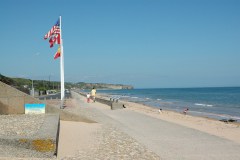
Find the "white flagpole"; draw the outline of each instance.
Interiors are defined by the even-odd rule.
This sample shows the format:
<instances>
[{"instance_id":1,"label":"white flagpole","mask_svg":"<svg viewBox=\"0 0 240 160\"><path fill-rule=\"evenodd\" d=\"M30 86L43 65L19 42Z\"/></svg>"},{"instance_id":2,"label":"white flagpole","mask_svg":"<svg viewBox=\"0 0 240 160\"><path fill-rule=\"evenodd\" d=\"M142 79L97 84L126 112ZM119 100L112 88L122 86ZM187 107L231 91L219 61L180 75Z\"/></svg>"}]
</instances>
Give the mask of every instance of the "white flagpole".
<instances>
[{"instance_id":1,"label":"white flagpole","mask_svg":"<svg viewBox=\"0 0 240 160\"><path fill-rule=\"evenodd\" d=\"M61 41L60 45L61 49L60 58L60 68L61 84L61 106L59 107L63 108L63 102L65 97L65 93L64 80L64 55L63 46L62 31L61 27L62 23L61 20L61 16L59 17L60 21L60 35Z\"/></svg>"}]
</instances>

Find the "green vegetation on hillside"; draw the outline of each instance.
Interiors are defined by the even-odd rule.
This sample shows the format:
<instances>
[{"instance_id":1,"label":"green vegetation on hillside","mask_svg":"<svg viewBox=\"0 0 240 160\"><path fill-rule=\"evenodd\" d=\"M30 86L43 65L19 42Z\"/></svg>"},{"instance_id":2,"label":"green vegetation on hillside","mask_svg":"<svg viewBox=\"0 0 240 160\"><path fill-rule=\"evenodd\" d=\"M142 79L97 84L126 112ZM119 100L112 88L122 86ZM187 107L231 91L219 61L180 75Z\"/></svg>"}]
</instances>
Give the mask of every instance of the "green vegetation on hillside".
<instances>
[{"instance_id":1,"label":"green vegetation on hillside","mask_svg":"<svg viewBox=\"0 0 240 160\"><path fill-rule=\"evenodd\" d=\"M29 91L32 87L33 84L34 89L39 91L54 90L60 90L60 82L53 81L39 80L35 80L20 78L12 78L4 76L1 73L0 76L0 81L1 81L22 91L29 94ZM75 83L65 82L65 88L68 89L74 88L85 89L91 89L94 87L97 89L133 89L133 87L129 85L113 84L95 83L87 83L83 82Z\"/></svg>"},{"instance_id":2,"label":"green vegetation on hillside","mask_svg":"<svg viewBox=\"0 0 240 160\"><path fill-rule=\"evenodd\" d=\"M12 78L4 76L0 74L0 81L1 81L20 90L26 93L29 93L29 89L33 88L32 87L32 84L35 89L36 90L43 91L52 89L56 89L60 88L60 83L58 82L50 81L52 82L41 80L35 80L20 78Z\"/></svg>"},{"instance_id":3,"label":"green vegetation on hillside","mask_svg":"<svg viewBox=\"0 0 240 160\"><path fill-rule=\"evenodd\" d=\"M9 85L15 85L15 81L12 79L2 75L1 73L0 76L0 81L1 81Z\"/></svg>"},{"instance_id":4,"label":"green vegetation on hillside","mask_svg":"<svg viewBox=\"0 0 240 160\"><path fill-rule=\"evenodd\" d=\"M21 81L19 80L15 80L15 79L4 76L1 74L0 75L0 81L2 81L2 82L14 87L18 89L18 90L22 90L21 91L26 93L29 94L29 90L22 85L21 86Z\"/></svg>"}]
</instances>

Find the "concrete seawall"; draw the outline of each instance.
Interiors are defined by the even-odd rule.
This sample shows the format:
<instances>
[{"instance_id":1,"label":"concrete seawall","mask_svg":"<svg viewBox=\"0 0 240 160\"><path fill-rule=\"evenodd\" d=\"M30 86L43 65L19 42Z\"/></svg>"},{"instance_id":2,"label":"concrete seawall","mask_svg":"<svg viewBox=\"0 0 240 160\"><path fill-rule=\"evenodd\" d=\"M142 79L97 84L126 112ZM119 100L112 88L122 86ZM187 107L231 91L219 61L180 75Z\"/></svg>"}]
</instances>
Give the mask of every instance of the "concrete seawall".
<instances>
[{"instance_id":1,"label":"concrete seawall","mask_svg":"<svg viewBox=\"0 0 240 160\"><path fill-rule=\"evenodd\" d=\"M119 102L117 101L119 100L110 99L112 100L104 98L96 97L95 100L100 103L110 106L112 110L118 109L122 109L126 107L125 106L123 103ZM82 92L76 92L79 93L81 95L86 97L86 94Z\"/></svg>"},{"instance_id":2,"label":"concrete seawall","mask_svg":"<svg viewBox=\"0 0 240 160\"><path fill-rule=\"evenodd\" d=\"M41 101L10 86L0 81L0 115L23 114L25 114L25 104L27 103L31 104L34 103L38 104L43 103L45 103L45 101ZM95 122L87 118L76 115L60 109L60 107L52 106L46 103L46 105L45 112L48 114L59 114L61 120L76 121L81 121L89 123L93 123Z\"/></svg>"},{"instance_id":3,"label":"concrete seawall","mask_svg":"<svg viewBox=\"0 0 240 160\"><path fill-rule=\"evenodd\" d=\"M4 83L0 82L0 114L24 114L25 110L24 109L24 104L27 103L41 103L32 97L10 86Z\"/></svg>"}]
</instances>

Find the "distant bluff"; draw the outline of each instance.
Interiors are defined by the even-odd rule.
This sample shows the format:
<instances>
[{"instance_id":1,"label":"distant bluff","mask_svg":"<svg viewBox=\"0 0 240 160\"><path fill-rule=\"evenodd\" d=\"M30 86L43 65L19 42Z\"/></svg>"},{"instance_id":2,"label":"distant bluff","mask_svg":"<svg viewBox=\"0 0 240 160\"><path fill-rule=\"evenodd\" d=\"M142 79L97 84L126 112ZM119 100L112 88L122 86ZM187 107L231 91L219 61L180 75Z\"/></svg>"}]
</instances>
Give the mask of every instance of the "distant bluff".
<instances>
[{"instance_id":1,"label":"distant bluff","mask_svg":"<svg viewBox=\"0 0 240 160\"><path fill-rule=\"evenodd\" d=\"M56 89L56 86L60 86L60 82L54 81L39 80L35 80L20 78L13 78L7 77L1 74L0 75L0 81L1 81L22 91L26 93L29 93L29 89L31 89L32 83L32 81L35 89L36 90L40 90L38 91L45 90ZM68 89L74 88L87 89L91 89L94 87L97 89L133 89L134 87L130 85L116 84L97 83L93 83L79 82L77 83L65 82L65 88Z\"/></svg>"},{"instance_id":2,"label":"distant bluff","mask_svg":"<svg viewBox=\"0 0 240 160\"><path fill-rule=\"evenodd\" d=\"M75 84L76 86L77 87L83 89L92 89L93 87L97 89L133 89L134 87L130 85L114 84L97 83L90 83L80 82Z\"/></svg>"}]
</instances>

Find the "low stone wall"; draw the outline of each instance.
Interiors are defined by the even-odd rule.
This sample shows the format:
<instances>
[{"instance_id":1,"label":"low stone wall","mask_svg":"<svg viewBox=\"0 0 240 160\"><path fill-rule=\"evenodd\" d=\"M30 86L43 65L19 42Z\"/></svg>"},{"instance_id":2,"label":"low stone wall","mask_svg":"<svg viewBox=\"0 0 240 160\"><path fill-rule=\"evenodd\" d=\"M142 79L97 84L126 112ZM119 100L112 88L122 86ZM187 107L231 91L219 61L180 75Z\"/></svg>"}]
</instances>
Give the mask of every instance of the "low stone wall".
<instances>
[{"instance_id":1,"label":"low stone wall","mask_svg":"<svg viewBox=\"0 0 240 160\"><path fill-rule=\"evenodd\" d=\"M122 109L126 107L125 106L123 103L119 102L117 101L119 100L112 99L110 98L109 100L102 98L97 97L95 98L97 102L104 104L105 104L111 107L112 110L118 109ZM78 92L79 94L86 97L86 94L82 92Z\"/></svg>"},{"instance_id":2,"label":"low stone wall","mask_svg":"<svg viewBox=\"0 0 240 160\"><path fill-rule=\"evenodd\" d=\"M119 102L112 102L111 107L112 110L118 109L122 109L126 107L125 106L123 103Z\"/></svg>"},{"instance_id":3,"label":"low stone wall","mask_svg":"<svg viewBox=\"0 0 240 160\"><path fill-rule=\"evenodd\" d=\"M63 109L59 109L55 107L47 107L46 109L46 113L58 113L60 116L60 120L69 121L83 122L88 123L96 123L96 122L92 120L85 117L74 114L67 111Z\"/></svg>"}]
</instances>

